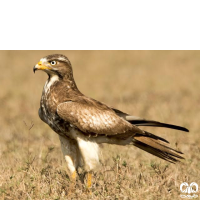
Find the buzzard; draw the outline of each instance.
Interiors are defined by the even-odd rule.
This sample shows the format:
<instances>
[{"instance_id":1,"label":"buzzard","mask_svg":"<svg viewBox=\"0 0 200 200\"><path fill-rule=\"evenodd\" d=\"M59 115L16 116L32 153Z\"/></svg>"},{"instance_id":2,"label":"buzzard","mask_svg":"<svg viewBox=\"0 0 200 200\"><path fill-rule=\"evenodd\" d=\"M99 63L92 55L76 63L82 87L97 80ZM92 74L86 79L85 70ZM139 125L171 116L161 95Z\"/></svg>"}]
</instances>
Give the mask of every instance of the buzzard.
<instances>
[{"instance_id":1,"label":"buzzard","mask_svg":"<svg viewBox=\"0 0 200 200\"><path fill-rule=\"evenodd\" d=\"M89 189L91 186L91 172L95 170L99 164L99 144L104 143L123 145L133 145L147 152L170 162L174 163L182 159L181 152L171 148L165 145L168 141L160 137L139 128L141 126L145 126L164 127L188 132L188 129L183 127L159 122L151 120L147 120L130 115L114 108L108 106L98 101L88 97L81 93L77 87L73 77L72 65L66 56L59 54L55 54L53 55L49 55L43 58L34 66L33 71L42 70L48 74L48 78L44 86L41 99L39 111L39 117L55 131L59 136L61 144L61 148L72 180L76 180L77 171L76 171L79 166L84 168L87 173L87 185Z\"/></svg>"}]
</instances>

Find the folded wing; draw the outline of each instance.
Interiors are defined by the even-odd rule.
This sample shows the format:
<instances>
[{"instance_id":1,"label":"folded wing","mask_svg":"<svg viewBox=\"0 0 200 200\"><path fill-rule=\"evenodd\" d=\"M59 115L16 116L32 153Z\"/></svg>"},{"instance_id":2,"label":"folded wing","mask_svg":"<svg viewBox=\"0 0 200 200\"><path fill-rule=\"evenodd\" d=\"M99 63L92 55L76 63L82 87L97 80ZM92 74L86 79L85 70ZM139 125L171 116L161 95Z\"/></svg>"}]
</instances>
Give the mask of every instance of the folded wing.
<instances>
[{"instance_id":1,"label":"folded wing","mask_svg":"<svg viewBox=\"0 0 200 200\"><path fill-rule=\"evenodd\" d=\"M143 133L143 131L136 127L117 115L116 114L113 110L108 107L106 107L96 104L97 105L91 104L88 101L87 103L81 102L72 101L68 101L58 105L57 109L57 113L61 118L75 126L81 130L82 132L91 134L110 135L114 135L128 133L130 132L131 135L134 135L134 132L139 133Z\"/></svg>"}]
</instances>

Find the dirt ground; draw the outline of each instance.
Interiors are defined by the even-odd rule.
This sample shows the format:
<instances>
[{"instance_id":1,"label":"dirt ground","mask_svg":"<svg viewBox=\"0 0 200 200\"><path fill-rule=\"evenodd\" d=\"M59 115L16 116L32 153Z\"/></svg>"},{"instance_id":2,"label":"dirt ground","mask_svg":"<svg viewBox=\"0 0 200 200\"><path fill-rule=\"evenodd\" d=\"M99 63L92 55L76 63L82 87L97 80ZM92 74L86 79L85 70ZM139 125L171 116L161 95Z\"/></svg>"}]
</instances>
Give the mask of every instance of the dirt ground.
<instances>
[{"instance_id":1,"label":"dirt ground","mask_svg":"<svg viewBox=\"0 0 200 200\"><path fill-rule=\"evenodd\" d=\"M194 182L200 185L200 65L200 51L194 51L0 51L0 103L0 199L8 200L23 199L112 199L137 199L141 200L148 199L181 199L180 183L185 182L189 183ZM183 126L189 129L189 133L174 130L159 128L143 128L169 140L171 146L184 152L185 161L174 165L153 156L133 146L102 145L101 152L101 166L94 176L92 194L88 194L85 185L78 180L75 188L71 183L67 174L64 160L61 151L58 136L45 124L39 119L38 112L41 94L47 75L42 72L33 73L33 67L42 57L54 53L60 53L66 55L71 61L74 71L74 76L78 87L82 93L128 113L145 118Z\"/></svg>"}]
</instances>

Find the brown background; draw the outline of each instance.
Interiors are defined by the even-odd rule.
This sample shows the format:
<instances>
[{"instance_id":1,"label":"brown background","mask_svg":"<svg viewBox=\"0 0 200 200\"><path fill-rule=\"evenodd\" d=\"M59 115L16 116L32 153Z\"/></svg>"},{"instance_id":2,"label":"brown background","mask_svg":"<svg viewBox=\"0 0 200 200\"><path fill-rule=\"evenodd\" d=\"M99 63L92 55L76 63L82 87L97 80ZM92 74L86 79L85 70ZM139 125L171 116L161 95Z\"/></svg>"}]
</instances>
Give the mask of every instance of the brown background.
<instances>
[{"instance_id":1,"label":"brown background","mask_svg":"<svg viewBox=\"0 0 200 200\"><path fill-rule=\"evenodd\" d=\"M95 199L112 199L116 198L123 199L177 199L180 193L179 187L182 182L195 182L200 185L200 139L199 135L200 113L200 51L195 51L0 51L0 137L0 198L5 199L63 199L70 198ZM190 129L190 134L173 130L157 128L158 129L149 128L148 130L170 141L171 145L184 152L186 159L181 164L173 165L159 159L133 147L120 147L113 145L102 145L102 165L95 177L92 196L88 197L84 187L78 180L76 188L71 188L69 179L65 171L65 165L63 160L57 135L46 125L40 120L37 114L42 90L47 77L46 73L40 72L33 73L33 67L42 57L54 53L65 54L71 61L74 71L74 76L79 89L84 94L131 114L146 118L184 126ZM35 124L29 132L31 123Z\"/></svg>"}]
</instances>

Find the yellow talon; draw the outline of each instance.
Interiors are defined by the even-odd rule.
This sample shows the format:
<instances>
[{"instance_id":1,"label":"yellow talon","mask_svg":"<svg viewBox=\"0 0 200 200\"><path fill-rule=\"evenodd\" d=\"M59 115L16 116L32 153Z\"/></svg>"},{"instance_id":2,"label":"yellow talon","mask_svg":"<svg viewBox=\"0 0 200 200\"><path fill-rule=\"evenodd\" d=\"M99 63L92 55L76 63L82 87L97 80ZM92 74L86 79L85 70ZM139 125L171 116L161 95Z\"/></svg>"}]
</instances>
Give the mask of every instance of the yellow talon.
<instances>
[{"instance_id":1,"label":"yellow talon","mask_svg":"<svg viewBox=\"0 0 200 200\"><path fill-rule=\"evenodd\" d=\"M74 171L71 176L71 179L74 181L76 181L76 171Z\"/></svg>"},{"instance_id":2,"label":"yellow talon","mask_svg":"<svg viewBox=\"0 0 200 200\"><path fill-rule=\"evenodd\" d=\"M88 172L87 177L87 187L90 191L90 189L92 185L92 173L90 172Z\"/></svg>"}]
</instances>

